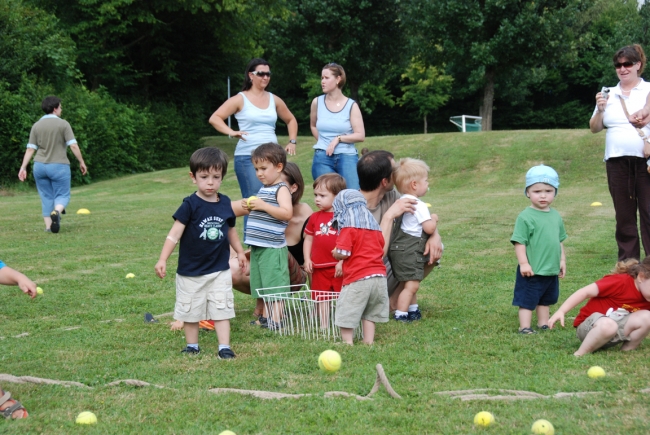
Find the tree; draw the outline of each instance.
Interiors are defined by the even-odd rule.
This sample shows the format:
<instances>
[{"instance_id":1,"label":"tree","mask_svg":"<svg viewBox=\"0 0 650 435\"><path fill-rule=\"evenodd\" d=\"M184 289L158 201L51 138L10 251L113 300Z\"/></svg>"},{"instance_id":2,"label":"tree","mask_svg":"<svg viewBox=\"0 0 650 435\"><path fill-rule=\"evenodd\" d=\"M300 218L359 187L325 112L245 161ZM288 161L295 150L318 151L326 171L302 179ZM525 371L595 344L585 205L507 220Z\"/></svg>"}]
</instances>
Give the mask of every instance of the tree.
<instances>
[{"instance_id":1,"label":"tree","mask_svg":"<svg viewBox=\"0 0 650 435\"><path fill-rule=\"evenodd\" d=\"M442 60L446 61L451 72L458 81L458 76L467 77L469 92L481 90L483 130L492 130L493 103L498 86L522 89L521 84L529 82L537 76L537 82L543 78L544 68L555 59L570 57L573 52L572 41L565 37L565 30L571 26L582 4L586 4L586 0L539 0L535 1L517 0L414 0L406 6L404 16L405 26L417 40L422 55L432 57L431 63L436 64ZM434 47L440 45L442 50L439 54Z\"/></svg>"},{"instance_id":2,"label":"tree","mask_svg":"<svg viewBox=\"0 0 650 435\"><path fill-rule=\"evenodd\" d=\"M419 116L423 118L424 124L424 133L426 134L428 129L427 116L445 104L448 100L453 78L443 74L434 66L427 66L421 61L417 60L413 60L405 73L400 77L410 83L402 86L403 95L400 100L400 105L409 105L413 106L417 109Z\"/></svg>"}]
</instances>

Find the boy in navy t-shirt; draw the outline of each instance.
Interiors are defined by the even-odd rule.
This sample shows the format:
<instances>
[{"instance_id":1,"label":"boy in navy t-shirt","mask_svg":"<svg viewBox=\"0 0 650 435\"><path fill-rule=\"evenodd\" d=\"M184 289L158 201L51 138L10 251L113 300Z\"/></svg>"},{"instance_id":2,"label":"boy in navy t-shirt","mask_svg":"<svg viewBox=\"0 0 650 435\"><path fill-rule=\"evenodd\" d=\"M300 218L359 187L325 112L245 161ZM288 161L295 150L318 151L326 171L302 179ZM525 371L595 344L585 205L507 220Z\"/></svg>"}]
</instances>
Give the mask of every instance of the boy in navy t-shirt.
<instances>
[{"instance_id":1,"label":"boy in navy t-shirt","mask_svg":"<svg viewBox=\"0 0 650 435\"><path fill-rule=\"evenodd\" d=\"M228 197L217 192L227 171L228 160L224 152L216 148L207 147L195 151L190 158L190 175L197 188L195 193L186 198L173 216L175 221L167 237L155 269L158 276L163 279L166 274L166 262L180 240L178 265L176 279L176 301L174 318L183 322L187 345L183 353L196 354L200 352L198 343L199 321L206 319L214 320L219 346L218 356L222 359L234 358L235 354L230 348L230 319L235 317L231 274L229 266L229 244L236 251L241 269L246 270L248 263L235 228L235 217Z\"/></svg>"}]
</instances>

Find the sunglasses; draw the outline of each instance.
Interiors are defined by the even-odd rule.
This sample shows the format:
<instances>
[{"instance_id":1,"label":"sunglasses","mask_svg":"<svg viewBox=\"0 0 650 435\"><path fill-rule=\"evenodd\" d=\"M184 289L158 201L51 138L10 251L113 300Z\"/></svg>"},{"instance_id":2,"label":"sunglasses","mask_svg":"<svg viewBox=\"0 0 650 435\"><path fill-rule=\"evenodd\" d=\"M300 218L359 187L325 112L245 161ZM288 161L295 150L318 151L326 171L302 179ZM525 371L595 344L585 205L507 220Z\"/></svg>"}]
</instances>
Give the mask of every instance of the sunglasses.
<instances>
[{"instance_id":1,"label":"sunglasses","mask_svg":"<svg viewBox=\"0 0 650 435\"><path fill-rule=\"evenodd\" d=\"M614 63L614 65L616 69L620 69L621 67L630 68L638 62L625 61L627 62L618 62Z\"/></svg>"},{"instance_id":2,"label":"sunglasses","mask_svg":"<svg viewBox=\"0 0 650 435\"><path fill-rule=\"evenodd\" d=\"M259 77L271 77L271 73L269 70L268 72L264 71L252 71L251 73Z\"/></svg>"}]
</instances>

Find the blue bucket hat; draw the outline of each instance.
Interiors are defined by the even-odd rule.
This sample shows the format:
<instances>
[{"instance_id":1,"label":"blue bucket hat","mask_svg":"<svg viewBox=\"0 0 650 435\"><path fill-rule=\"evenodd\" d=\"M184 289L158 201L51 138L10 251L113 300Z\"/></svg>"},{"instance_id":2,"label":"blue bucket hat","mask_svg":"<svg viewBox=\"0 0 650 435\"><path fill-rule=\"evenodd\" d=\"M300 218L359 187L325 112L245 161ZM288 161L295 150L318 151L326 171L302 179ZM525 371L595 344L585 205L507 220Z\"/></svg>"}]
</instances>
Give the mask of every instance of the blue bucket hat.
<instances>
[{"instance_id":1,"label":"blue bucket hat","mask_svg":"<svg viewBox=\"0 0 650 435\"><path fill-rule=\"evenodd\" d=\"M559 182L559 177L556 171L552 168L543 164L530 168L526 175L526 186L524 192L525 196L527 193L527 189L532 185L538 183L544 183L550 185L554 187L557 193L560 183Z\"/></svg>"}]
</instances>

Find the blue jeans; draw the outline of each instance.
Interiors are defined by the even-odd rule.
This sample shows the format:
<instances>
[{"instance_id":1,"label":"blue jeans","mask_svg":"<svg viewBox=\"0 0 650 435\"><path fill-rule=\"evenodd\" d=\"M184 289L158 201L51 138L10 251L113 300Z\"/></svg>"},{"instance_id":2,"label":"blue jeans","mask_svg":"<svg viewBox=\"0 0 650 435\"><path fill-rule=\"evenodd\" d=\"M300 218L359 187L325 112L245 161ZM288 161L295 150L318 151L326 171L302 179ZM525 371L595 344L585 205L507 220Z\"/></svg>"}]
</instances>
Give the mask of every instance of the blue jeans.
<instances>
[{"instance_id":1,"label":"blue jeans","mask_svg":"<svg viewBox=\"0 0 650 435\"><path fill-rule=\"evenodd\" d=\"M316 149L312 164L312 176L314 180L321 175L328 173L336 173L340 175L345 179L347 188L356 190L360 189L357 171L358 154L334 154L331 156L327 156L325 150Z\"/></svg>"},{"instance_id":2,"label":"blue jeans","mask_svg":"<svg viewBox=\"0 0 650 435\"><path fill-rule=\"evenodd\" d=\"M250 156L234 156L235 172L243 199L257 194L263 185L259 180L256 175L255 169ZM246 231L247 219L248 216L244 216L244 232Z\"/></svg>"},{"instance_id":3,"label":"blue jeans","mask_svg":"<svg viewBox=\"0 0 650 435\"><path fill-rule=\"evenodd\" d=\"M61 205L65 208L68 204L70 200L70 194L71 176L70 165L57 163L47 163L35 162L33 168L33 173L42 204L42 215L45 217L50 216L56 205Z\"/></svg>"}]
</instances>

